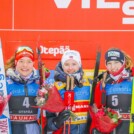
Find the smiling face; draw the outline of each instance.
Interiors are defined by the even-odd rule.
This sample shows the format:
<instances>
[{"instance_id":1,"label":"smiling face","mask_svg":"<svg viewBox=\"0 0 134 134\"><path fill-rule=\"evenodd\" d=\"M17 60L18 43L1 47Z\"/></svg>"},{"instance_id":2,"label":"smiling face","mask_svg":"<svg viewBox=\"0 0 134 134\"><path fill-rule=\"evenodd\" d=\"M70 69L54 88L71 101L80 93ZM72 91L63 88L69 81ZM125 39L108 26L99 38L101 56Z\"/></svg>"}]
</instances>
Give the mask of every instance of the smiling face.
<instances>
[{"instance_id":1,"label":"smiling face","mask_svg":"<svg viewBox=\"0 0 134 134\"><path fill-rule=\"evenodd\" d=\"M28 57L24 57L20 59L19 59L16 64L16 70L22 77L26 77L30 75L32 73L33 69L34 62Z\"/></svg>"},{"instance_id":2,"label":"smiling face","mask_svg":"<svg viewBox=\"0 0 134 134\"><path fill-rule=\"evenodd\" d=\"M66 60L63 66L63 71L67 74L72 74L78 71L80 67L79 66L79 65L75 60L71 59L67 60Z\"/></svg>"},{"instance_id":3,"label":"smiling face","mask_svg":"<svg viewBox=\"0 0 134 134\"><path fill-rule=\"evenodd\" d=\"M112 73L116 73L117 72L122 68L123 64L121 62L114 60L112 61L108 61L106 67L107 65L107 69Z\"/></svg>"}]
</instances>

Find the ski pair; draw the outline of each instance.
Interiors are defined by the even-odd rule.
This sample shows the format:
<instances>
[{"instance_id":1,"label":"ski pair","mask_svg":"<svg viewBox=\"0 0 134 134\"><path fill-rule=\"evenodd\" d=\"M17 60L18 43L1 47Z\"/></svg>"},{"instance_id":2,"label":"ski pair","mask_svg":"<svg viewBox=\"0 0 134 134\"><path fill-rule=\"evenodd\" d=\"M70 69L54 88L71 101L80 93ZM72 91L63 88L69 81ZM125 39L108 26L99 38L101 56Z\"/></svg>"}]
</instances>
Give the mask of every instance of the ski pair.
<instances>
[{"instance_id":1,"label":"ski pair","mask_svg":"<svg viewBox=\"0 0 134 134\"><path fill-rule=\"evenodd\" d=\"M66 83L66 90L64 94L64 100L66 108L66 110L68 110L72 111L72 108L74 104L74 90L73 92L74 86L74 77L72 76L67 76ZM64 122L64 125L63 134L66 134L66 125L68 121L68 134L70 134L70 126L71 122L71 118L70 116L68 120Z\"/></svg>"}]
</instances>

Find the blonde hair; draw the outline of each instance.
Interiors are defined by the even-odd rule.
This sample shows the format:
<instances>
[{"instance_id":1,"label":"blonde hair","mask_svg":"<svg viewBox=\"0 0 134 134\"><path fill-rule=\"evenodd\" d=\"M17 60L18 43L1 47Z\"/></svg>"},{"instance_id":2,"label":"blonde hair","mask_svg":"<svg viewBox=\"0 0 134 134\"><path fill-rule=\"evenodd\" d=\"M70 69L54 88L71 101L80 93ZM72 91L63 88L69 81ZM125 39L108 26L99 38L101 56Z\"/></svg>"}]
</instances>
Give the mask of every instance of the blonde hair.
<instances>
[{"instance_id":1,"label":"blonde hair","mask_svg":"<svg viewBox=\"0 0 134 134\"><path fill-rule=\"evenodd\" d=\"M5 72L10 68L15 68L15 55L13 56L9 59L7 61L5 65Z\"/></svg>"},{"instance_id":2,"label":"blonde hair","mask_svg":"<svg viewBox=\"0 0 134 134\"><path fill-rule=\"evenodd\" d=\"M112 50L119 50L124 54L125 60L125 68L131 70L134 65L133 59L125 52L117 48L111 48L107 51ZM105 87L105 83L107 75L107 70L106 72L104 72L102 80L101 78L102 84L103 89Z\"/></svg>"},{"instance_id":3,"label":"blonde hair","mask_svg":"<svg viewBox=\"0 0 134 134\"><path fill-rule=\"evenodd\" d=\"M123 51L122 52L124 53L125 59L125 63L126 61L125 67L126 69L130 69L131 70L134 65L133 59L127 54Z\"/></svg>"}]
</instances>

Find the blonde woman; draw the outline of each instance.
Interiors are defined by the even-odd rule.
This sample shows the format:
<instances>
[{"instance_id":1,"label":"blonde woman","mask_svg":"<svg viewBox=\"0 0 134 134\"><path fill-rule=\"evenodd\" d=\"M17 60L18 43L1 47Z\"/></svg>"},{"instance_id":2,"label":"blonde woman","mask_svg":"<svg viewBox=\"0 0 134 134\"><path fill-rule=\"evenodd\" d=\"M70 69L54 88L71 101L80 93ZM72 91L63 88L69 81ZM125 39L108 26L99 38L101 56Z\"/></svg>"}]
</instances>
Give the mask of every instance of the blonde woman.
<instances>
[{"instance_id":1,"label":"blonde woman","mask_svg":"<svg viewBox=\"0 0 134 134\"><path fill-rule=\"evenodd\" d=\"M26 46L20 46L16 51L14 56L10 58L5 66L7 81L7 93L9 94L11 93L12 95L9 101L9 108L10 118L11 124L12 134L40 134L40 128L37 122L37 119L38 109L33 108L30 106L36 105L35 98L37 94L39 86L37 83L37 82L39 78L35 69L34 68L34 53L32 49L30 47Z\"/></svg>"},{"instance_id":2,"label":"blonde woman","mask_svg":"<svg viewBox=\"0 0 134 134\"><path fill-rule=\"evenodd\" d=\"M115 128L111 134L127 134L129 133L130 117L131 106L132 90L132 86L133 70L132 72L133 66L133 62L130 56L125 54L124 52L119 49L113 48L111 49L109 49L105 54L105 63L107 71L103 74L103 78L98 83L95 90L95 100L94 100L98 108L101 108L102 106L102 99L105 99L102 97L102 93L105 92L106 94L105 106L115 110L119 112L122 116L122 122ZM91 132L93 134L99 134L102 133L98 131L95 127L94 121L92 121Z\"/></svg>"}]
</instances>

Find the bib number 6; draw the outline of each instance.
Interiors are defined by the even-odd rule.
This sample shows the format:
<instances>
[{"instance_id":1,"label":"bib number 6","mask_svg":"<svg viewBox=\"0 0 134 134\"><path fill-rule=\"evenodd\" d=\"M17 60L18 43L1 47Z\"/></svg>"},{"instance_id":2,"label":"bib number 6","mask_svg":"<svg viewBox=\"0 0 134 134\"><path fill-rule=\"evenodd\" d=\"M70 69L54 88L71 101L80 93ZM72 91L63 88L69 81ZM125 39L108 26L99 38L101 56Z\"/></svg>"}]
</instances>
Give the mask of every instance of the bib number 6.
<instances>
[{"instance_id":1,"label":"bib number 6","mask_svg":"<svg viewBox=\"0 0 134 134\"><path fill-rule=\"evenodd\" d=\"M23 106L27 108L31 107L30 106L29 99L28 97L25 97L23 102Z\"/></svg>"}]
</instances>

